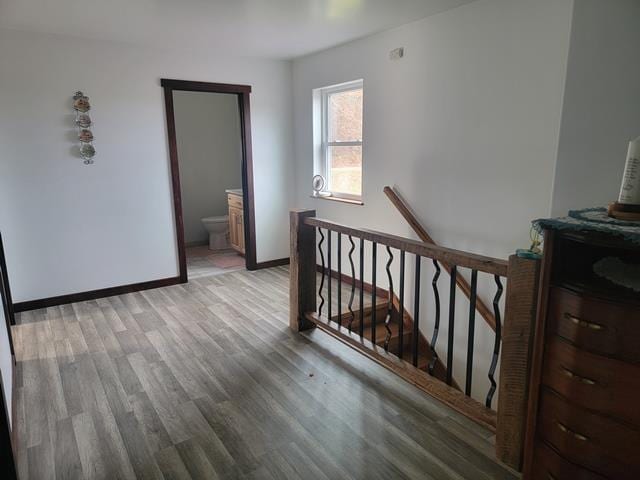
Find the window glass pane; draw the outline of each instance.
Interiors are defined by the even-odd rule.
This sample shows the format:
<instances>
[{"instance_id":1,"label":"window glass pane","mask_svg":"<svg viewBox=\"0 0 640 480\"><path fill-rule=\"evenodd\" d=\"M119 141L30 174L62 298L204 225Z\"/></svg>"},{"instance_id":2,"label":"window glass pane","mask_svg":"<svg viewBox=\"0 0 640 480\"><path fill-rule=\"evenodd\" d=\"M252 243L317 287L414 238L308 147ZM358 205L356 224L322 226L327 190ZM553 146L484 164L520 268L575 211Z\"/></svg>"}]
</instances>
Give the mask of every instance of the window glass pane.
<instances>
[{"instance_id":1,"label":"window glass pane","mask_svg":"<svg viewBox=\"0 0 640 480\"><path fill-rule=\"evenodd\" d=\"M342 92L329 94L327 99L328 121L328 139L330 142L339 141L362 141L362 119L363 89L356 89Z\"/></svg>"},{"instance_id":2,"label":"window glass pane","mask_svg":"<svg viewBox=\"0 0 640 480\"><path fill-rule=\"evenodd\" d=\"M332 192L343 193L360 196L362 183L362 146L328 146L329 187Z\"/></svg>"}]
</instances>

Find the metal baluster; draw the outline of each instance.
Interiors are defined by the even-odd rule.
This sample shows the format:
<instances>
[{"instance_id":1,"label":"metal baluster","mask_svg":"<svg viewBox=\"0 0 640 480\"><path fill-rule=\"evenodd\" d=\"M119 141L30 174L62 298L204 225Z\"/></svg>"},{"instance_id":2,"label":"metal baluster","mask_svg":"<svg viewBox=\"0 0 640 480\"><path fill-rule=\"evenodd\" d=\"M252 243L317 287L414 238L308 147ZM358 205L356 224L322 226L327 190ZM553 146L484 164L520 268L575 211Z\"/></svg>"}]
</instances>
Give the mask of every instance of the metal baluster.
<instances>
[{"instance_id":1,"label":"metal baluster","mask_svg":"<svg viewBox=\"0 0 640 480\"><path fill-rule=\"evenodd\" d=\"M471 283L469 319L468 338L467 365L466 363L466 378L465 393L467 396L471 396L472 382L473 357L474 351L475 320L477 293L477 280L478 274L477 270L472 270Z\"/></svg>"},{"instance_id":2,"label":"metal baluster","mask_svg":"<svg viewBox=\"0 0 640 480\"><path fill-rule=\"evenodd\" d=\"M372 282L371 305L371 341L374 345L376 342L376 303L377 297L376 293L377 287L376 281L377 261L377 243L372 241Z\"/></svg>"},{"instance_id":3,"label":"metal baluster","mask_svg":"<svg viewBox=\"0 0 640 480\"><path fill-rule=\"evenodd\" d=\"M405 265L405 251L401 251L400 256L400 276L399 299L399 339L398 356L401 360L403 358L404 342L404 287Z\"/></svg>"},{"instance_id":4,"label":"metal baluster","mask_svg":"<svg viewBox=\"0 0 640 480\"><path fill-rule=\"evenodd\" d=\"M386 245L386 249L389 257L388 261L386 265L386 269L388 280L388 301L387 312L384 324L387 332L384 343L384 348L387 353L389 348L389 344L392 334L392 332L389 326L392 319L393 311L393 282L392 275L390 269L393 260L393 256L390 247Z\"/></svg>"},{"instance_id":5,"label":"metal baluster","mask_svg":"<svg viewBox=\"0 0 640 480\"><path fill-rule=\"evenodd\" d=\"M433 262L435 269L435 273L432 282L432 287L434 292L435 312L435 319L433 335L430 344L430 348L432 356L428 366L428 373L433 376L434 374L435 365L439 357L436 352L435 347L438 338L440 323L440 301L438 288L437 284L441 271L438 261L434 259Z\"/></svg>"},{"instance_id":6,"label":"metal baluster","mask_svg":"<svg viewBox=\"0 0 640 480\"><path fill-rule=\"evenodd\" d=\"M321 238L318 244L319 251L321 260L321 280L318 293L321 300L320 304L318 308L318 316L322 316L322 309L325 303L325 299L322 293L323 288L324 284L325 272L325 262L322 247L325 237L323 233L321 228L318 228L318 231Z\"/></svg>"},{"instance_id":7,"label":"metal baluster","mask_svg":"<svg viewBox=\"0 0 640 480\"><path fill-rule=\"evenodd\" d=\"M348 323L349 334L352 330L352 324L354 320L355 316L354 312L352 308L355 294L355 289L356 281L355 272L355 268L353 260L352 255L355 249L355 244L351 235L348 236L351 247L348 254L351 270L351 280L352 278L350 298L348 305L350 316Z\"/></svg>"},{"instance_id":8,"label":"metal baluster","mask_svg":"<svg viewBox=\"0 0 640 480\"><path fill-rule=\"evenodd\" d=\"M492 399L495 393L497 385L494 376L500 351L501 339L501 323L499 302L503 292L503 287L499 276L495 274L494 278L497 287L497 291L493 301L494 314L496 322L494 351L488 375L491 385L486 398L486 407L491 408Z\"/></svg>"},{"instance_id":9,"label":"metal baluster","mask_svg":"<svg viewBox=\"0 0 640 480\"><path fill-rule=\"evenodd\" d=\"M328 281L328 286L327 284L328 292L327 306L328 312L328 320L331 321L332 319L332 278L333 276L331 259L332 255L332 247L331 243L332 237L332 231L327 229L328 240L327 245Z\"/></svg>"},{"instance_id":10,"label":"metal baluster","mask_svg":"<svg viewBox=\"0 0 640 480\"><path fill-rule=\"evenodd\" d=\"M342 283L341 265L342 261L341 246L341 233L337 232L337 251L338 259L337 257L338 267L338 271L337 275L338 279L337 291L338 301L337 305L338 307L338 323L341 328L342 326L342 302L341 304L342 295L341 291Z\"/></svg>"},{"instance_id":11,"label":"metal baluster","mask_svg":"<svg viewBox=\"0 0 640 480\"><path fill-rule=\"evenodd\" d=\"M359 259L360 263L359 265L360 275L360 281L359 304L359 333L360 337L364 337L364 240L362 237L360 240L360 255Z\"/></svg>"},{"instance_id":12,"label":"metal baluster","mask_svg":"<svg viewBox=\"0 0 640 480\"><path fill-rule=\"evenodd\" d=\"M454 340L455 318L455 309L456 287L457 268L455 265L451 267L450 278L450 295L448 335L447 362L446 383L451 386L452 383L453 352Z\"/></svg>"},{"instance_id":13,"label":"metal baluster","mask_svg":"<svg viewBox=\"0 0 640 480\"><path fill-rule=\"evenodd\" d=\"M418 364L419 344L419 317L420 297L421 257L416 254L415 279L414 311L414 319L412 337L412 363L416 368Z\"/></svg>"}]
</instances>

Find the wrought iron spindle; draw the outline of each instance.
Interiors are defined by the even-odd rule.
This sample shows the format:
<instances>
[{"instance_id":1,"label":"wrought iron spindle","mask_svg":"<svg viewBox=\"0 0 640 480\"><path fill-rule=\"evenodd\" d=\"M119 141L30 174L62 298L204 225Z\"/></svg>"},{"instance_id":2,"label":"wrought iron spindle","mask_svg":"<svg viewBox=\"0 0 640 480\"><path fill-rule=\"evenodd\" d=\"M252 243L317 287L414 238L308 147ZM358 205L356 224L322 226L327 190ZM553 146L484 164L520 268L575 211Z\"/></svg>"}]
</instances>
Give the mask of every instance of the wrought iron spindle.
<instances>
[{"instance_id":1,"label":"wrought iron spindle","mask_svg":"<svg viewBox=\"0 0 640 480\"><path fill-rule=\"evenodd\" d=\"M324 285L325 271L325 261L322 247L325 237L323 233L321 228L317 228L321 239L318 244L319 251L321 260L321 279L318 293L321 300L320 304L318 308L318 315L321 316L322 314L322 309L325 303L325 299L322 293Z\"/></svg>"},{"instance_id":2,"label":"wrought iron spindle","mask_svg":"<svg viewBox=\"0 0 640 480\"><path fill-rule=\"evenodd\" d=\"M342 326L342 302L341 304L342 294L341 290L342 284L342 280L341 265L342 261L341 246L341 235L342 235L339 231L337 234L337 260L338 266L337 277L338 281L337 288L337 294L338 300L337 304L338 312L338 323L341 328Z\"/></svg>"},{"instance_id":3,"label":"wrought iron spindle","mask_svg":"<svg viewBox=\"0 0 640 480\"><path fill-rule=\"evenodd\" d=\"M453 265L450 272L450 286L449 309L448 334L447 361L446 383L450 386L452 384L453 374L452 376L453 360L454 334L455 324L455 309L456 289L457 267Z\"/></svg>"},{"instance_id":4,"label":"wrought iron spindle","mask_svg":"<svg viewBox=\"0 0 640 480\"><path fill-rule=\"evenodd\" d=\"M331 321L332 319L332 278L333 276L331 259L332 255L332 247L331 243L332 237L332 230L327 230L328 241L327 242L327 258L328 268L327 266L328 274L328 283L327 287L328 291L327 307L328 311L328 320Z\"/></svg>"},{"instance_id":5,"label":"wrought iron spindle","mask_svg":"<svg viewBox=\"0 0 640 480\"><path fill-rule=\"evenodd\" d=\"M419 320L420 298L421 258L419 255L416 255L415 276L414 312L414 319L412 337L412 363L416 368L418 364L419 344Z\"/></svg>"},{"instance_id":6,"label":"wrought iron spindle","mask_svg":"<svg viewBox=\"0 0 640 480\"><path fill-rule=\"evenodd\" d=\"M377 313L376 308L377 298L376 294L377 286L376 282L377 262L377 243L372 241L372 281L371 304L371 341L374 345L376 342L376 327Z\"/></svg>"},{"instance_id":7,"label":"wrought iron spindle","mask_svg":"<svg viewBox=\"0 0 640 480\"><path fill-rule=\"evenodd\" d=\"M477 292L477 281L478 273L476 269L472 270L470 293L469 319L468 336L468 349L467 353L466 376L465 394L471 397L473 361L474 349L475 323Z\"/></svg>"},{"instance_id":8,"label":"wrought iron spindle","mask_svg":"<svg viewBox=\"0 0 640 480\"><path fill-rule=\"evenodd\" d=\"M387 352L389 348L389 344L392 334L392 332L389 325L392 319L393 309L393 282L392 275L390 269L393 259L393 255L389 246L386 246L386 248L389 258L385 268L386 270L388 281L388 299L387 312L386 317L384 323L386 331L386 335L384 343L384 348Z\"/></svg>"},{"instance_id":9,"label":"wrought iron spindle","mask_svg":"<svg viewBox=\"0 0 640 480\"><path fill-rule=\"evenodd\" d=\"M401 360L403 358L404 342L404 287L405 265L405 252L403 249L400 253L400 275L399 298L399 337L398 356Z\"/></svg>"},{"instance_id":10,"label":"wrought iron spindle","mask_svg":"<svg viewBox=\"0 0 640 480\"><path fill-rule=\"evenodd\" d=\"M355 275L355 268L353 260L352 255L355 249L355 244L351 235L348 236L351 247L348 253L348 256L351 269L351 280L352 278L351 286L351 290L350 297L348 305L348 309L350 314L348 324L349 334L352 330L352 324L354 320L355 316L353 309L353 304L355 293L356 278Z\"/></svg>"},{"instance_id":11,"label":"wrought iron spindle","mask_svg":"<svg viewBox=\"0 0 640 480\"><path fill-rule=\"evenodd\" d=\"M359 333L360 337L364 337L364 241L365 241L362 237L360 240L360 254L359 259L360 281L359 304Z\"/></svg>"},{"instance_id":12,"label":"wrought iron spindle","mask_svg":"<svg viewBox=\"0 0 640 480\"><path fill-rule=\"evenodd\" d=\"M494 351L488 375L488 377L491 383L491 386L487 395L485 404L487 408L491 408L492 400L496 390L497 385L494 376L500 351L501 339L501 323L499 302L503 292L503 286L499 276L495 274L494 278L497 287L497 291L493 301L494 314L496 323L495 334Z\"/></svg>"},{"instance_id":13,"label":"wrought iron spindle","mask_svg":"<svg viewBox=\"0 0 640 480\"><path fill-rule=\"evenodd\" d=\"M433 259L435 270L434 276L432 282L432 288L434 293L435 311L435 318L433 335L430 344L430 348L432 356L428 366L428 373L433 376L434 374L435 365L439 357L436 352L435 348L438 337L440 324L440 300L437 282L440 276L441 270L437 260Z\"/></svg>"}]
</instances>

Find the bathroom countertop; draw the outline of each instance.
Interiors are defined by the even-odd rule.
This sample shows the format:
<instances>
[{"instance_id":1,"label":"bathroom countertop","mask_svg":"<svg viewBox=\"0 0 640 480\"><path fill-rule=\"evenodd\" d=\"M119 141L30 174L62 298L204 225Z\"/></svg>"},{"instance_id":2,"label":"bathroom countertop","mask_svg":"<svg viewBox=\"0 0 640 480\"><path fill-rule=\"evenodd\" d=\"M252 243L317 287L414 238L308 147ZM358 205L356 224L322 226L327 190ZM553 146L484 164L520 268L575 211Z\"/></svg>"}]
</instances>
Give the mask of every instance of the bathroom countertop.
<instances>
[{"instance_id":1,"label":"bathroom countertop","mask_svg":"<svg viewBox=\"0 0 640 480\"><path fill-rule=\"evenodd\" d=\"M238 195L242 196L243 192L242 189L229 189L225 190L226 193L231 194Z\"/></svg>"}]
</instances>

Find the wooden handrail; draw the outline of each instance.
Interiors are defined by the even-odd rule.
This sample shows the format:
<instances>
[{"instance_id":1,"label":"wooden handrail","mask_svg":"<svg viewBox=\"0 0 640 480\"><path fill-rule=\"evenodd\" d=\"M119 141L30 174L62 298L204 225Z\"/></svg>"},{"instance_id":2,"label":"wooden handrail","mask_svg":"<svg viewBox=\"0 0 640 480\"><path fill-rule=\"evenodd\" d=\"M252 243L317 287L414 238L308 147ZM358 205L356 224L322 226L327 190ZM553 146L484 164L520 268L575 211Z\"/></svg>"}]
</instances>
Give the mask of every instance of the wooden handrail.
<instances>
[{"instance_id":1,"label":"wooden handrail","mask_svg":"<svg viewBox=\"0 0 640 480\"><path fill-rule=\"evenodd\" d=\"M421 256L437 260L443 264L454 265L472 269L499 276L506 277L508 272L508 262L504 260L475 254L426 243L372 230L355 228L315 217L303 217L302 224L313 227L322 228L391 247Z\"/></svg>"},{"instance_id":2,"label":"wooden handrail","mask_svg":"<svg viewBox=\"0 0 640 480\"><path fill-rule=\"evenodd\" d=\"M391 202L410 225L419 238L426 244L437 245L436 243L420 223L415 216L393 188L385 186L383 190ZM496 326L496 322L495 317L491 311L481 299L476 298L476 309L484 319L491 329L495 332ZM469 299L472 291L468 282L459 274L456 278L456 282L458 286ZM446 271L450 274L452 266L445 262L441 262Z\"/></svg>"}]
</instances>

